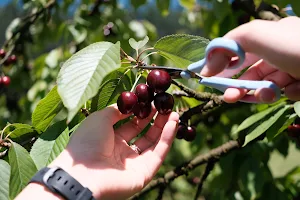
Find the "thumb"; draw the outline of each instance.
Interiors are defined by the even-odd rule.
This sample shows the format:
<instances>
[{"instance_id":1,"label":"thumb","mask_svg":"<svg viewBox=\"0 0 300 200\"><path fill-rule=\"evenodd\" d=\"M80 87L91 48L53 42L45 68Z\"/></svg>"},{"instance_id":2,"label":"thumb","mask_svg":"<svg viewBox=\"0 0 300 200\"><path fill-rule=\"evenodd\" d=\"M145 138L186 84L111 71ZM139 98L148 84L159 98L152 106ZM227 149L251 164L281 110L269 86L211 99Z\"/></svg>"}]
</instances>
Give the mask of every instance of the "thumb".
<instances>
[{"instance_id":1,"label":"thumb","mask_svg":"<svg viewBox=\"0 0 300 200\"><path fill-rule=\"evenodd\" d=\"M225 35L224 38L231 39L237 42L243 48L245 52L258 55L265 54L266 49L269 46L264 44L272 43L265 40L273 40L272 36L267 38L262 36L269 34L263 32L269 31L274 28L273 26L278 22L273 22L262 20L254 20L250 22L242 25L232 30ZM230 63L231 59L234 55L230 52L226 50L222 49L217 49L212 51L208 57L208 62L201 72L201 75L206 76L212 76L217 74L223 71Z\"/></svg>"}]
</instances>

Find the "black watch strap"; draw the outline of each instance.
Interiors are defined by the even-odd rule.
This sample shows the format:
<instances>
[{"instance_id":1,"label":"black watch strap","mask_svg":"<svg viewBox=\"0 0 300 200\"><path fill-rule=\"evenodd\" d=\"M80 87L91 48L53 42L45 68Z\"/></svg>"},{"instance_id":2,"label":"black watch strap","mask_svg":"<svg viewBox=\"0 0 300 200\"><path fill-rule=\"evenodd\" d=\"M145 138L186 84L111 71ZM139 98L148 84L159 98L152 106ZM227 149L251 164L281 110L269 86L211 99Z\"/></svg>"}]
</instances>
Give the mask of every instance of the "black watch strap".
<instances>
[{"instance_id":1,"label":"black watch strap","mask_svg":"<svg viewBox=\"0 0 300 200\"><path fill-rule=\"evenodd\" d=\"M76 180L64 170L58 167L55 167L51 168L45 167L38 171L30 181L30 183L35 182L40 183L44 185L50 190L54 193L56 193L68 200L95 200L95 199L92 195L92 193L89 189L84 187Z\"/></svg>"}]
</instances>

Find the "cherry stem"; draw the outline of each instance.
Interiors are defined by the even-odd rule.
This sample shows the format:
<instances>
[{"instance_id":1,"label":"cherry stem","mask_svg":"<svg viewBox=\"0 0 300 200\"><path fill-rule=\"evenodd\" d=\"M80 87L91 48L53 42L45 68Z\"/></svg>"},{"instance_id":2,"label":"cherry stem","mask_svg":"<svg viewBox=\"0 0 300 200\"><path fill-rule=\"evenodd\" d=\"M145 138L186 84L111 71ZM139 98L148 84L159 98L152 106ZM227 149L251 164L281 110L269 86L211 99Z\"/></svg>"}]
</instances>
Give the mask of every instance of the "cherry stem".
<instances>
[{"instance_id":1,"label":"cherry stem","mask_svg":"<svg viewBox=\"0 0 300 200\"><path fill-rule=\"evenodd\" d=\"M154 50L154 49L152 46L151 48L147 48L142 51L137 55L137 59L136 59L138 62L142 54L146 51L150 50ZM142 58L142 60L143 60L143 59Z\"/></svg>"},{"instance_id":2,"label":"cherry stem","mask_svg":"<svg viewBox=\"0 0 300 200\"><path fill-rule=\"evenodd\" d=\"M140 73L136 79L132 87L130 92L133 92L138 82L142 75L142 73Z\"/></svg>"},{"instance_id":3,"label":"cherry stem","mask_svg":"<svg viewBox=\"0 0 300 200\"><path fill-rule=\"evenodd\" d=\"M143 61L148 57L151 55L156 54L158 53L156 52L152 52L148 54L144 57L143 58L141 61Z\"/></svg>"},{"instance_id":4,"label":"cherry stem","mask_svg":"<svg viewBox=\"0 0 300 200\"><path fill-rule=\"evenodd\" d=\"M8 124L8 125L4 127L4 128L1 132L0 139L4 138L3 137L4 132L8 127L12 125L13 124ZM7 137L6 135L5 140ZM8 136L10 134L9 132Z\"/></svg>"}]
</instances>

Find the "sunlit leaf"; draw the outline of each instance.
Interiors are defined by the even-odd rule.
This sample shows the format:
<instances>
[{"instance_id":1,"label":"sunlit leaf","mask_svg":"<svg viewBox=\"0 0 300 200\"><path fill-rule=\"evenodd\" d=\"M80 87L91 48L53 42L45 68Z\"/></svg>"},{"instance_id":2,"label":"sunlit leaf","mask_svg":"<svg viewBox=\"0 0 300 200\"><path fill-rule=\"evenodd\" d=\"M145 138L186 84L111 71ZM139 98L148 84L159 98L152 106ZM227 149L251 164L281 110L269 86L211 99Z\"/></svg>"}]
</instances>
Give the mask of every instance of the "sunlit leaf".
<instances>
[{"instance_id":1,"label":"sunlit leaf","mask_svg":"<svg viewBox=\"0 0 300 200\"><path fill-rule=\"evenodd\" d=\"M10 135L9 136L9 138L13 138L14 139L18 138L22 138L36 135L38 132L35 128L30 125L26 124L16 123L12 124L10 124L4 131L4 136Z\"/></svg>"},{"instance_id":2,"label":"sunlit leaf","mask_svg":"<svg viewBox=\"0 0 300 200\"><path fill-rule=\"evenodd\" d=\"M58 76L57 81L58 92L62 100L64 105L69 111L68 116L68 122L72 120L72 119L84 103L88 100L96 95L104 77L121 66L120 59L120 43L118 42L115 44L108 42L99 42L90 45L75 54L63 64Z\"/></svg>"},{"instance_id":3,"label":"sunlit leaf","mask_svg":"<svg viewBox=\"0 0 300 200\"><path fill-rule=\"evenodd\" d=\"M287 103L283 102L275 106L273 106L271 107L253 115L252 115L243 121L239 126L236 131L236 133L237 133L249 127L262 119L266 116L273 112L274 111L282 107Z\"/></svg>"},{"instance_id":4,"label":"sunlit leaf","mask_svg":"<svg viewBox=\"0 0 300 200\"><path fill-rule=\"evenodd\" d=\"M124 75L123 73L119 71L115 71L106 77L105 80L100 89L97 96L94 97L92 101L92 106L91 110L93 111L100 110L106 107L111 104L116 102L118 97L121 92L126 91L130 91L131 89L132 84L127 74Z\"/></svg>"},{"instance_id":5,"label":"sunlit leaf","mask_svg":"<svg viewBox=\"0 0 300 200\"><path fill-rule=\"evenodd\" d=\"M10 178L9 191L10 191L9 195L11 199L14 199L17 195L28 183L33 176L37 171L37 169L30 155L27 151L27 150L17 143L13 142L12 141L8 154L9 159L9 163L11 167L11 174Z\"/></svg>"},{"instance_id":6,"label":"sunlit leaf","mask_svg":"<svg viewBox=\"0 0 300 200\"><path fill-rule=\"evenodd\" d=\"M137 51L141 48L145 46L148 42L149 41L149 37L147 35L143 40L137 41L135 39L131 38L129 39L129 43L131 47Z\"/></svg>"},{"instance_id":7,"label":"sunlit leaf","mask_svg":"<svg viewBox=\"0 0 300 200\"><path fill-rule=\"evenodd\" d=\"M270 141L274 138L276 137L281 133L288 128L288 126L292 124L297 116L296 114L291 114L293 115L285 116L281 116L277 122L267 130L266 135L268 139L268 141Z\"/></svg>"},{"instance_id":8,"label":"sunlit leaf","mask_svg":"<svg viewBox=\"0 0 300 200\"><path fill-rule=\"evenodd\" d=\"M10 179L11 169L10 165L5 161L1 159L0 162L0 172L1 170L0 177L0 199L3 200L9 200L9 183Z\"/></svg>"},{"instance_id":9,"label":"sunlit leaf","mask_svg":"<svg viewBox=\"0 0 300 200\"><path fill-rule=\"evenodd\" d=\"M57 86L55 86L38 104L34 111L32 115L32 125L38 129L42 131L45 131L55 117L63 107L63 104L59 95L57 91Z\"/></svg>"},{"instance_id":10,"label":"sunlit leaf","mask_svg":"<svg viewBox=\"0 0 300 200\"><path fill-rule=\"evenodd\" d=\"M290 108L290 106L286 106L282 108L272 116L268 118L259 125L253 130L249 133L247 135L244 142L243 146L247 145L247 144L258 137L262 134L269 128L283 115L286 110Z\"/></svg>"},{"instance_id":11,"label":"sunlit leaf","mask_svg":"<svg viewBox=\"0 0 300 200\"><path fill-rule=\"evenodd\" d=\"M201 59L205 56L205 49L209 41L208 39L199 36L187 35L183 34L179 34L177 35L171 35L164 37L157 41L157 42L154 47L158 52L159 54L172 61L176 66L181 68L185 68L190 64L193 62L199 61Z\"/></svg>"},{"instance_id":12,"label":"sunlit leaf","mask_svg":"<svg viewBox=\"0 0 300 200\"><path fill-rule=\"evenodd\" d=\"M63 150L66 146L69 140L69 130L70 129L66 128L66 124L65 121L61 121L56 123L47 129L47 131L40 135L40 136L34 144L31 149L30 154L38 170L46 166L52 162Z\"/></svg>"},{"instance_id":13,"label":"sunlit leaf","mask_svg":"<svg viewBox=\"0 0 300 200\"><path fill-rule=\"evenodd\" d=\"M300 101L296 102L294 104L294 109L297 115L300 117Z\"/></svg>"}]
</instances>

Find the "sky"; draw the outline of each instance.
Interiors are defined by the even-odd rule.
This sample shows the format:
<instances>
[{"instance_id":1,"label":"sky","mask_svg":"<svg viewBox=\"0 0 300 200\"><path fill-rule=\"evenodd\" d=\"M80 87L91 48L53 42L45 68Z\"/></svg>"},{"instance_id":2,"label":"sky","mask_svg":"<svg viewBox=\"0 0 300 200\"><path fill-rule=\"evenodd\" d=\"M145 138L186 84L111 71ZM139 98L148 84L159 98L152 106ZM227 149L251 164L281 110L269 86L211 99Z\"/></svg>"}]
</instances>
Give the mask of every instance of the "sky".
<instances>
[{"instance_id":1,"label":"sky","mask_svg":"<svg viewBox=\"0 0 300 200\"><path fill-rule=\"evenodd\" d=\"M11 1L12 0L0 0L0 6L1 6L5 5Z\"/></svg>"}]
</instances>

